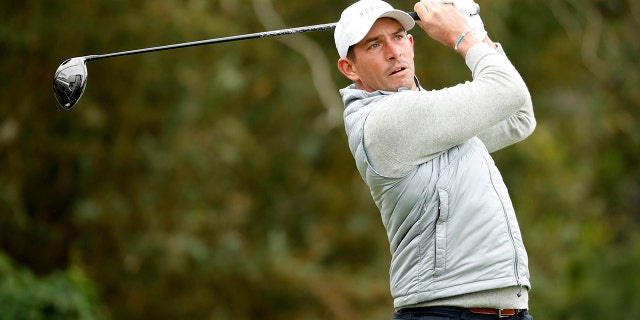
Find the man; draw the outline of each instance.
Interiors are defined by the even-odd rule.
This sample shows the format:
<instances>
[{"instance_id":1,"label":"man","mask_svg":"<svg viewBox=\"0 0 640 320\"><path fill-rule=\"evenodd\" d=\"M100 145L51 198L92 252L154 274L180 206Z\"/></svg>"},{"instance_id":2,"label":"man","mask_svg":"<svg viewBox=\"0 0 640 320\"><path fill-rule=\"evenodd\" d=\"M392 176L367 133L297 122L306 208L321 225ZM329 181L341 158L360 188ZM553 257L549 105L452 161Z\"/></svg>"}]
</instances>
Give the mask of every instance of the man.
<instances>
[{"instance_id":1,"label":"man","mask_svg":"<svg viewBox=\"0 0 640 320\"><path fill-rule=\"evenodd\" d=\"M513 207L503 180L489 153L520 141L530 135L536 125L529 92L522 78L506 57L502 48L487 37L479 16L464 18L453 5L426 0L416 3L414 8L421 20L416 22L430 37L454 49L463 57L473 76L473 81L442 89L427 91L421 87L415 75L413 36L407 33L416 23L409 15L380 0L362 0L345 9L335 31L335 42L339 54L338 69L354 83L340 91L345 105L344 117L349 146L361 175L369 187L387 232L391 250L390 287L395 309L392 319L494 319L500 317L511 319L533 319L528 313L528 292L530 288L527 255Z\"/></svg>"}]
</instances>

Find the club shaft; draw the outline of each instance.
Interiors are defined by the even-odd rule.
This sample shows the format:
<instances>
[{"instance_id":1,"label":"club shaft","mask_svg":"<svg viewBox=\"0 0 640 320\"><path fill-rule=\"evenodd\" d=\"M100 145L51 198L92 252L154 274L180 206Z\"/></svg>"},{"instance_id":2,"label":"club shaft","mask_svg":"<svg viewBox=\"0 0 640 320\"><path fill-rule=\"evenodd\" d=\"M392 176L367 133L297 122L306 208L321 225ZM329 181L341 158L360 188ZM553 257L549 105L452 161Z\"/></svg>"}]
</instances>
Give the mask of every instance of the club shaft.
<instances>
[{"instance_id":1,"label":"club shaft","mask_svg":"<svg viewBox=\"0 0 640 320\"><path fill-rule=\"evenodd\" d=\"M333 29L336 27L336 23L329 23L325 24L316 25L292 28L276 30L256 33L232 36L227 37L203 40L169 45L146 48L112 53L86 56L84 60L89 61L120 56L131 55L159 51L198 46L219 43L251 39L262 38L293 34L318 31Z\"/></svg>"},{"instance_id":2,"label":"club shaft","mask_svg":"<svg viewBox=\"0 0 640 320\"><path fill-rule=\"evenodd\" d=\"M132 50L105 54L85 56L85 61L89 61L120 56L131 55L151 52L198 46L219 43L260 38L272 37L277 36L319 31L334 29L338 23L334 23L330 23L315 25L283 29L263 32L232 36L227 37L203 40L169 45L146 48ZM419 16L414 12L407 12L416 20L420 20Z\"/></svg>"}]
</instances>

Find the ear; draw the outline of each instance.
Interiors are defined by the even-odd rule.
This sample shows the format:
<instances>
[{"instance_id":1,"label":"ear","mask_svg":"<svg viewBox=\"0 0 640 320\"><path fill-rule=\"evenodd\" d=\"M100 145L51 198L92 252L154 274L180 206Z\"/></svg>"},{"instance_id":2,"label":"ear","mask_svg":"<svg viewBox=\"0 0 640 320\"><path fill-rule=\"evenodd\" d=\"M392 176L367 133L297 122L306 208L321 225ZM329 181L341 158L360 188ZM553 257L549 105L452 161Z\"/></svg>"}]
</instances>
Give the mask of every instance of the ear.
<instances>
[{"instance_id":1,"label":"ear","mask_svg":"<svg viewBox=\"0 0 640 320\"><path fill-rule=\"evenodd\" d=\"M411 44L411 47L414 48L414 39L412 35L412 34L407 33L407 37L409 40Z\"/></svg>"},{"instance_id":2,"label":"ear","mask_svg":"<svg viewBox=\"0 0 640 320\"><path fill-rule=\"evenodd\" d=\"M340 58L338 61L338 68L341 73L346 77L354 82L360 79L356 71L354 66L354 62L347 58Z\"/></svg>"}]
</instances>

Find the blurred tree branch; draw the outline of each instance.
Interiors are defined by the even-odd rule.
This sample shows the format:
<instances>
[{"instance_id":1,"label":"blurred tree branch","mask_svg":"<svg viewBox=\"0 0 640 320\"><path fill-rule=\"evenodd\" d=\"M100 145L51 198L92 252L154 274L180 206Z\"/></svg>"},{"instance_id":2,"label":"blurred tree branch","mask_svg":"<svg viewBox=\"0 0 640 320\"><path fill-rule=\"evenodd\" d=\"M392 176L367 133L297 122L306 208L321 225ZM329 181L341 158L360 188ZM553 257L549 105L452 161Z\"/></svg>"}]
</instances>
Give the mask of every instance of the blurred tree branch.
<instances>
[{"instance_id":1,"label":"blurred tree branch","mask_svg":"<svg viewBox=\"0 0 640 320\"><path fill-rule=\"evenodd\" d=\"M306 59L311 70L312 80L321 101L327 112L320 118L316 119L316 127L324 132L328 131L341 124L342 118L342 108L340 100L338 97L338 89L331 77L331 64L320 46L304 35L299 34L291 37L278 37L277 39L295 51L299 53ZM261 23L268 29L282 29L287 28L279 15L274 9L270 0L252 0L254 10Z\"/></svg>"}]
</instances>

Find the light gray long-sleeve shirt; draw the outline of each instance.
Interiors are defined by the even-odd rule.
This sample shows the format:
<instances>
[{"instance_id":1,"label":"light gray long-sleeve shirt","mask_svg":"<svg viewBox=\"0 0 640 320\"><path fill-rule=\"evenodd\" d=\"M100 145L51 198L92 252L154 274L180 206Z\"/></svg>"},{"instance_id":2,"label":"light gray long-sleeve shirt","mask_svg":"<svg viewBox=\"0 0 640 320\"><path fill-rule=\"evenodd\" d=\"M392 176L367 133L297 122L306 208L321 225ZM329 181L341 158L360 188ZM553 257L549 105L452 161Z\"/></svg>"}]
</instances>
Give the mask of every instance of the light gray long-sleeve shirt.
<instances>
[{"instance_id":1,"label":"light gray long-sleeve shirt","mask_svg":"<svg viewBox=\"0 0 640 320\"><path fill-rule=\"evenodd\" d=\"M526 95L511 94L511 90L526 90L526 85L516 70L510 64L500 45L496 51L483 44L471 48L466 57L466 62L473 75L473 81L440 90L405 92L401 95L391 95L379 103L370 113L365 124L364 139L367 154L378 172L394 177L402 176L414 167L431 159L439 154L476 136L480 138L491 153L522 140L528 136L536 126L531 99L527 90ZM510 65L506 68L486 68L495 65ZM529 97L520 101L510 101L514 97ZM491 59L491 63L479 63L484 59Z\"/></svg>"}]
</instances>

